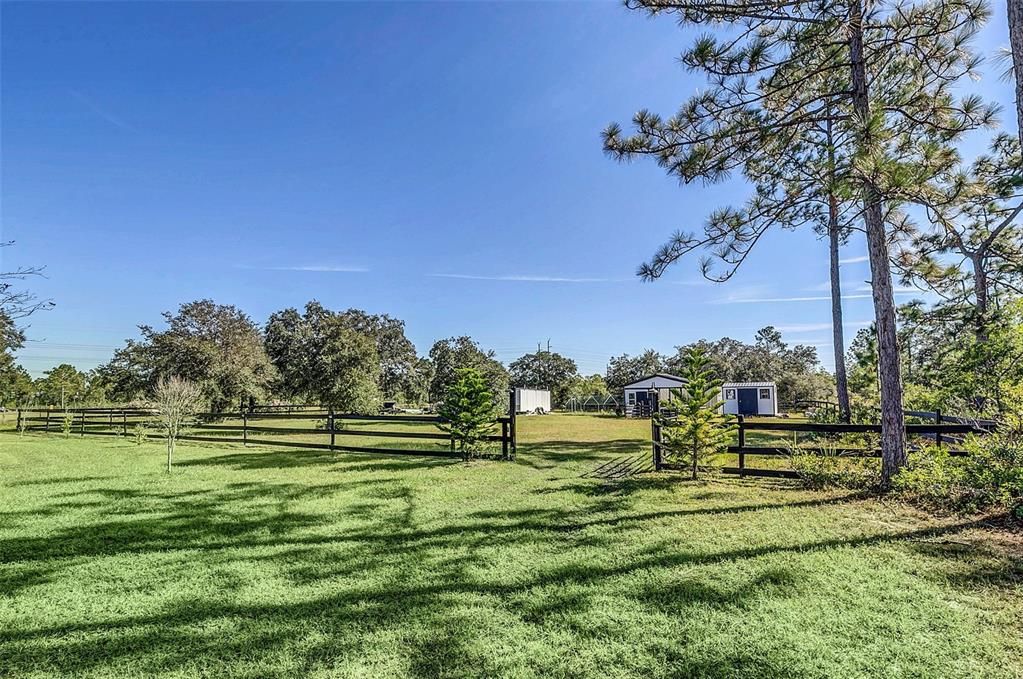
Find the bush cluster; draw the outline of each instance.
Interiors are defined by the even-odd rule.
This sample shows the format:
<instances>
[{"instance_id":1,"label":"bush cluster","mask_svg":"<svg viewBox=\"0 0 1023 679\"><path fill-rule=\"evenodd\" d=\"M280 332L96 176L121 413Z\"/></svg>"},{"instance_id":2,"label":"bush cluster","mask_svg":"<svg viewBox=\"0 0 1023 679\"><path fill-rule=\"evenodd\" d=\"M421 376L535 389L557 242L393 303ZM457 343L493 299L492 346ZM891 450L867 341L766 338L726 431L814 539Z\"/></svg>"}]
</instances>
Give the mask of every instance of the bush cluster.
<instances>
[{"instance_id":1,"label":"bush cluster","mask_svg":"<svg viewBox=\"0 0 1023 679\"><path fill-rule=\"evenodd\" d=\"M936 446L928 446L910 454L908 465L893 479L894 489L913 501L934 509L956 512L972 512L999 507L1005 508L1018 518L1023 518L1023 427L1002 427L992 435L967 437L961 446L968 454L960 457L950 455L947 450Z\"/></svg>"},{"instance_id":2,"label":"bush cluster","mask_svg":"<svg viewBox=\"0 0 1023 679\"><path fill-rule=\"evenodd\" d=\"M876 459L839 455L833 446L823 446L817 449L793 449L791 461L792 468L798 472L803 483L812 488L823 488L833 486L854 489L866 489L876 487L880 481L880 470Z\"/></svg>"}]
</instances>

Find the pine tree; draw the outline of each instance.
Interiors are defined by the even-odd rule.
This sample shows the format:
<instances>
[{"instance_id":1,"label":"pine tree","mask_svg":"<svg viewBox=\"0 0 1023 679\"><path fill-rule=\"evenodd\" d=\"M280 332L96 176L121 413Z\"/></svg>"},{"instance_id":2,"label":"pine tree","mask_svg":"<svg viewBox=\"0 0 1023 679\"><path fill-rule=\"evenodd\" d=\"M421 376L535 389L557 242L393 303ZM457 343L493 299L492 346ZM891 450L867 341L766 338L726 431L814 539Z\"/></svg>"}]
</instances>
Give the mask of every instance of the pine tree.
<instances>
[{"instance_id":1,"label":"pine tree","mask_svg":"<svg viewBox=\"0 0 1023 679\"><path fill-rule=\"evenodd\" d=\"M680 375L687 385L679 389L673 389L668 409L678 411L676 416L655 416L661 418L662 431L670 447L680 455L689 457L692 480L697 478L699 464L710 456L725 451L734 433L733 417L719 413L719 401L723 384L712 369L710 360L703 349L689 349L684 358L684 368Z\"/></svg>"},{"instance_id":2,"label":"pine tree","mask_svg":"<svg viewBox=\"0 0 1023 679\"><path fill-rule=\"evenodd\" d=\"M1010 42L1009 56L1011 60L1015 92L1018 133L1018 138L1023 148L1023 0L1007 0L1007 18Z\"/></svg>"},{"instance_id":3,"label":"pine tree","mask_svg":"<svg viewBox=\"0 0 1023 679\"><path fill-rule=\"evenodd\" d=\"M900 251L896 261L906 283L921 283L939 295L946 303L961 307L973 326L976 340L981 344L985 343L992 318L992 298L999 294L1023 294L1023 233L1019 221L1023 208L1023 160L1017 138L1001 133L992 141L990 153L980 157L968 168L955 168L933 185L916 192L911 198L926 209L927 220L933 227L918 234Z\"/></svg>"},{"instance_id":4,"label":"pine tree","mask_svg":"<svg viewBox=\"0 0 1023 679\"><path fill-rule=\"evenodd\" d=\"M482 373L475 368L462 368L456 370L456 379L450 386L439 413L445 421L438 426L442 430L451 434L452 440L466 461L479 452L479 443L495 431L494 398Z\"/></svg>"},{"instance_id":5,"label":"pine tree","mask_svg":"<svg viewBox=\"0 0 1023 679\"><path fill-rule=\"evenodd\" d=\"M604 135L605 149L619 160L645 154L682 181L718 181L732 171L771 167L778 159L778 148L800 143L809 129L831 121L846 141L841 148L849 163L849 186L866 233L880 358L883 485L906 461L901 379L889 247L904 222L896 209L907 187L922 185L955 162L954 142L966 131L991 122L995 111L974 97L954 98L953 85L974 70L978 62L968 44L989 12L984 0L934 0L912 4L872 1L865 12L863 0L836 0L832 2L792 2L788 0L628 0L627 6L653 14L673 14L683 25L728 25L732 30L721 40L705 35L682 57L686 67L707 73L711 88L688 102L668 121L643 110L634 117L635 135L625 137L619 125L610 125ZM739 264L759 238L753 233L738 250L725 249L724 255Z\"/></svg>"}]
</instances>

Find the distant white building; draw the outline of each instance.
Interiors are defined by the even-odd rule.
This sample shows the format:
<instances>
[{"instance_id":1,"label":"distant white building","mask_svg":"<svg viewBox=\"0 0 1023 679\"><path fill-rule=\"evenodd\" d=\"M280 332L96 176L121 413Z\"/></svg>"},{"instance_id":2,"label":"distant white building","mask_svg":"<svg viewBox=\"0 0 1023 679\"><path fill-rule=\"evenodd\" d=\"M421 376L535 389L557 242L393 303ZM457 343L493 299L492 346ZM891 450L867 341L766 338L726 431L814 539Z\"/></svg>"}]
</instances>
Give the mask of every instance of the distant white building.
<instances>
[{"instance_id":1,"label":"distant white building","mask_svg":"<svg viewBox=\"0 0 1023 679\"><path fill-rule=\"evenodd\" d=\"M722 385L722 411L724 414L774 416L778 414L777 385L773 382L745 382L741 383L733 382Z\"/></svg>"},{"instance_id":2,"label":"distant white building","mask_svg":"<svg viewBox=\"0 0 1023 679\"><path fill-rule=\"evenodd\" d=\"M523 388L515 387L515 401L517 413L529 413L538 412L549 413L551 410L551 395L550 390Z\"/></svg>"}]
</instances>

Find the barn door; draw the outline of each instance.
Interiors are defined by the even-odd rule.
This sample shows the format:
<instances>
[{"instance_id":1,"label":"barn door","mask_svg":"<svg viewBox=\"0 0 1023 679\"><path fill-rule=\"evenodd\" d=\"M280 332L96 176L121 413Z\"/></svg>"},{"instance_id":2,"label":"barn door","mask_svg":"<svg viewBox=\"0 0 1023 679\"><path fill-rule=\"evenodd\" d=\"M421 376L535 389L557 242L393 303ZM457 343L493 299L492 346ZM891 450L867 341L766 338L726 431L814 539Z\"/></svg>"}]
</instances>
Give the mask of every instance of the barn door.
<instances>
[{"instance_id":1,"label":"barn door","mask_svg":"<svg viewBox=\"0 0 1023 679\"><path fill-rule=\"evenodd\" d=\"M742 415L758 415L758 398L757 389L753 388L751 389L738 389L738 413Z\"/></svg>"}]
</instances>

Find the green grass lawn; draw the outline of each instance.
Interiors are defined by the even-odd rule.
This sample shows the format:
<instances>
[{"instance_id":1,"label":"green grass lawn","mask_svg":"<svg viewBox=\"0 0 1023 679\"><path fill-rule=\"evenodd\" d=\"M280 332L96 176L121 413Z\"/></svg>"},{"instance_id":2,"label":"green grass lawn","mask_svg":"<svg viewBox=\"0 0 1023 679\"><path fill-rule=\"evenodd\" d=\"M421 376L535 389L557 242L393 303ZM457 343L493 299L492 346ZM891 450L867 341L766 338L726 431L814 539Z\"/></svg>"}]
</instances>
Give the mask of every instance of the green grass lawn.
<instances>
[{"instance_id":1,"label":"green grass lawn","mask_svg":"<svg viewBox=\"0 0 1023 679\"><path fill-rule=\"evenodd\" d=\"M517 462L476 462L183 443L173 473L163 472L163 447L157 440L139 448L127 440L0 433L0 676L34 676L643 677L1020 677L1023 673L1023 568L1020 535L976 519L933 518L914 510L842 492L807 492L783 483L719 478L693 483L665 473L612 484L582 476L612 458L648 453L649 421L580 415L520 418Z\"/></svg>"}]
</instances>

